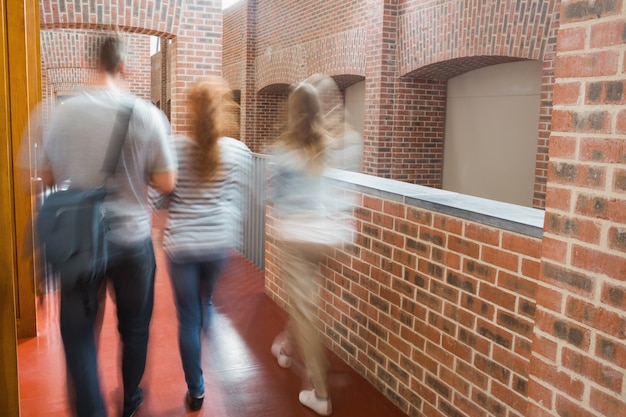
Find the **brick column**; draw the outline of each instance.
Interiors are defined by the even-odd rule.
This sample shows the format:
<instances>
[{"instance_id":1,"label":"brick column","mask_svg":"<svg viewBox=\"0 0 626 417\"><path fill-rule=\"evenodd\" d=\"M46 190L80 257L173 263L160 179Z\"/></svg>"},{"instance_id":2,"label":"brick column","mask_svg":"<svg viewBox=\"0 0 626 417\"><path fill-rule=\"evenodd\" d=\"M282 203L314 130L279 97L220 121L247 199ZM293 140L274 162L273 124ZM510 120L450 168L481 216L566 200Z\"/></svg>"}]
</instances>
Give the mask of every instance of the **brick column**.
<instances>
[{"instance_id":1,"label":"brick column","mask_svg":"<svg viewBox=\"0 0 626 417\"><path fill-rule=\"evenodd\" d=\"M162 37L160 38L161 64L161 82L160 86L161 86L160 96L161 108L168 118L169 120L171 117L171 111L170 104L168 101L169 97L168 93L170 88L170 73L169 69L170 65L170 58L168 45L169 39Z\"/></svg>"},{"instance_id":2,"label":"brick column","mask_svg":"<svg viewBox=\"0 0 626 417\"><path fill-rule=\"evenodd\" d=\"M221 2L182 2L177 35L171 46L172 67L171 102L171 120L173 131L179 133L187 133L191 129L185 107L185 96L188 86L199 78L205 76L221 76L222 42L222 15Z\"/></svg>"},{"instance_id":3,"label":"brick column","mask_svg":"<svg viewBox=\"0 0 626 417\"><path fill-rule=\"evenodd\" d=\"M367 0L367 6L368 14L366 58L365 101L368 105L365 110L364 131L364 149L363 168L365 173L387 178L391 178L392 170L393 123L393 102L395 94L394 81L397 75L396 41L398 0Z\"/></svg>"},{"instance_id":4,"label":"brick column","mask_svg":"<svg viewBox=\"0 0 626 417\"><path fill-rule=\"evenodd\" d=\"M624 394L626 383L626 225L626 117L624 87L626 83L626 2L618 1L564 1L561 6L561 26L558 33L554 96L542 255L540 288L537 293L537 310L530 373L528 417L561 416L626 416L626 400Z\"/></svg>"},{"instance_id":5,"label":"brick column","mask_svg":"<svg viewBox=\"0 0 626 417\"><path fill-rule=\"evenodd\" d=\"M247 6L245 23L246 27L245 32L244 70L244 75L241 89L240 118L240 124L241 140L249 146L253 151L258 152L259 144L257 139L256 124L257 101L255 64L256 56L256 30L257 8L257 0L247 0Z\"/></svg>"}]
</instances>

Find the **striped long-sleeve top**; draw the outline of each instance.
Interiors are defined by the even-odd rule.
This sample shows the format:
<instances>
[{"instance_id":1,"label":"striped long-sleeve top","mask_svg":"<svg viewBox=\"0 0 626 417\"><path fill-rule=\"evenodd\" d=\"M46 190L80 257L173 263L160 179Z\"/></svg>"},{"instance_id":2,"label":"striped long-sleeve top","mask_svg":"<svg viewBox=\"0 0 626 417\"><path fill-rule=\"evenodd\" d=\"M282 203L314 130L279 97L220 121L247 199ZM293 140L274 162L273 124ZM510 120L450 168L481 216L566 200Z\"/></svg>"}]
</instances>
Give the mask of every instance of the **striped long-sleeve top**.
<instances>
[{"instance_id":1,"label":"striped long-sleeve top","mask_svg":"<svg viewBox=\"0 0 626 417\"><path fill-rule=\"evenodd\" d=\"M164 249L170 258L181 261L208 260L225 249L236 245L241 236L242 212L244 189L246 185L251 163L251 152L247 146L238 140L227 137L220 138L218 142L221 154L221 168L213 180L206 184L198 181L191 169L190 156L194 149L192 140L182 135L173 139L177 151L179 168L177 185L169 197L169 213L163 241Z\"/></svg>"}]
</instances>

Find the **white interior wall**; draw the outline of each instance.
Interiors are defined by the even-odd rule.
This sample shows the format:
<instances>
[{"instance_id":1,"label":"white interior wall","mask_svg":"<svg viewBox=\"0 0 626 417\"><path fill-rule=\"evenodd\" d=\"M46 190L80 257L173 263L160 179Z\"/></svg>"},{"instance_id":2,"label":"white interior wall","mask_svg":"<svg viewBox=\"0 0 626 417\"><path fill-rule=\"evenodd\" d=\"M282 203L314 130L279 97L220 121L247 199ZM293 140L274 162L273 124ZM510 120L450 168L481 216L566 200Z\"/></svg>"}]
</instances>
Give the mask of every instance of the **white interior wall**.
<instances>
[{"instance_id":1,"label":"white interior wall","mask_svg":"<svg viewBox=\"0 0 626 417\"><path fill-rule=\"evenodd\" d=\"M538 127L542 70L540 61L524 61L491 66L469 72L449 80L448 87L442 189L531 207L533 198L535 161L537 149Z\"/></svg>"},{"instance_id":2,"label":"white interior wall","mask_svg":"<svg viewBox=\"0 0 626 417\"><path fill-rule=\"evenodd\" d=\"M357 131L363 136L364 123L365 93L365 82L363 81L354 84L346 88L345 93L345 101L346 121Z\"/></svg>"}]
</instances>

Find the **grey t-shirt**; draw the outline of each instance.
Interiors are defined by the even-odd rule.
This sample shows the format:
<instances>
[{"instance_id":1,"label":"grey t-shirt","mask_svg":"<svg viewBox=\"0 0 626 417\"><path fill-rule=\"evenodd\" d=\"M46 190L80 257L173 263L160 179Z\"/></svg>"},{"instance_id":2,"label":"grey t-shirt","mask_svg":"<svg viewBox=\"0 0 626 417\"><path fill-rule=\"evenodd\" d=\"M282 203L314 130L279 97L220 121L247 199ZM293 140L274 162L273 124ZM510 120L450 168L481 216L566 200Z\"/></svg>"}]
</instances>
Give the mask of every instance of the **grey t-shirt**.
<instances>
[{"instance_id":1,"label":"grey t-shirt","mask_svg":"<svg viewBox=\"0 0 626 417\"><path fill-rule=\"evenodd\" d=\"M109 88L86 92L67 100L58 106L45 134L40 167L50 167L57 185L69 180L70 188L84 189L96 187L104 183L106 176L101 170L121 101L134 100L134 107L115 174L106 184L112 189L106 200L106 213L111 222L110 240L119 244L130 244L148 238L151 230L150 213L147 203L147 187L151 173L171 171L176 168L176 161L169 143L167 122L163 114L151 104L115 89Z\"/></svg>"}]
</instances>

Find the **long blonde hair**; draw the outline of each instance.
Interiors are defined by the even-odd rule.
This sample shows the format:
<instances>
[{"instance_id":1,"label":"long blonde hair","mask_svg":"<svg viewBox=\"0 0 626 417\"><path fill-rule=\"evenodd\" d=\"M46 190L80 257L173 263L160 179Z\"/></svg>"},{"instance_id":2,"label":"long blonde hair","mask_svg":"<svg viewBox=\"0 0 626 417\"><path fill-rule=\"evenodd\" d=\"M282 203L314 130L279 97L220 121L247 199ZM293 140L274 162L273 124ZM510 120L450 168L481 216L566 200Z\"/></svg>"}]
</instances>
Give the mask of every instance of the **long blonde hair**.
<instances>
[{"instance_id":1,"label":"long blonde hair","mask_svg":"<svg viewBox=\"0 0 626 417\"><path fill-rule=\"evenodd\" d=\"M299 149L303 151L307 160L307 167L313 171L318 171L322 169L325 163L326 156L325 152L328 140L327 134L324 125L324 116L322 112L322 107L317 90L310 83L301 83L295 87L288 99L288 118L287 131L278 139L289 149Z\"/></svg>"},{"instance_id":2,"label":"long blonde hair","mask_svg":"<svg viewBox=\"0 0 626 417\"><path fill-rule=\"evenodd\" d=\"M188 91L188 100L192 129L191 133L193 137L195 149L191 156L191 169L199 181L210 181L219 171L221 165L218 141L234 123L234 116L233 111L236 107L231 91L220 77L202 79L194 83Z\"/></svg>"}]
</instances>

